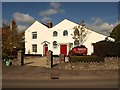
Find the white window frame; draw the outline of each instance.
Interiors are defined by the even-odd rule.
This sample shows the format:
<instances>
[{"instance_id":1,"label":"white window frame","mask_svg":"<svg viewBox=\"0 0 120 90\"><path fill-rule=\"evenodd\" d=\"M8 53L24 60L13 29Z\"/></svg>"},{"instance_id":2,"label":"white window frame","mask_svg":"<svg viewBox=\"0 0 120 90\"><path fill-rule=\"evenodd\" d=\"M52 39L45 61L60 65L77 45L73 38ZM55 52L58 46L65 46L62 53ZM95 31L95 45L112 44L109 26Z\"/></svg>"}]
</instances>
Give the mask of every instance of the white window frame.
<instances>
[{"instance_id":1,"label":"white window frame","mask_svg":"<svg viewBox=\"0 0 120 90\"><path fill-rule=\"evenodd\" d=\"M68 36L68 31L66 30L63 31L63 36Z\"/></svg>"},{"instance_id":2,"label":"white window frame","mask_svg":"<svg viewBox=\"0 0 120 90\"><path fill-rule=\"evenodd\" d=\"M32 52L37 52L37 44L32 44Z\"/></svg>"},{"instance_id":3,"label":"white window frame","mask_svg":"<svg viewBox=\"0 0 120 90\"><path fill-rule=\"evenodd\" d=\"M32 39L37 39L37 32L32 32Z\"/></svg>"},{"instance_id":4,"label":"white window frame","mask_svg":"<svg viewBox=\"0 0 120 90\"><path fill-rule=\"evenodd\" d=\"M58 36L58 32L56 31L53 32L53 37L57 37Z\"/></svg>"},{"instance_id":5,"label":"white window frame","mask_svg":"<svg viewBox=\"0 0 120 90\"><path fill-rule=\"evenodd\" d=\"M53 48L57 48L57 45L58 47L57 41L53 41Z\"/></svg>"}]
</instances>

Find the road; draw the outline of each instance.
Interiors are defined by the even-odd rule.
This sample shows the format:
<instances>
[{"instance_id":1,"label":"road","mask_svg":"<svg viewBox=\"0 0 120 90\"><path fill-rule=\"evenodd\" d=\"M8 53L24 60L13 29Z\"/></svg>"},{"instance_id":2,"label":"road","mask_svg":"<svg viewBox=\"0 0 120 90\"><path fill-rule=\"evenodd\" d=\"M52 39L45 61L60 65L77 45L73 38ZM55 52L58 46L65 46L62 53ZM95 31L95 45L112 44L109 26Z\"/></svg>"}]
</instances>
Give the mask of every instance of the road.
<instances>
[{"instance_id":1,"label":"road","mask_svg":"<svg viewBox=\"0 0 120 90\"><path fill-rule=\"evenodd\" d=\"M20 80L16 79L3 79L3 88L118 88L118 79L116 78L81 78L78 77L74 78L71 79L69 78L51 79L18 79Z\"/></svg>"}]
</instances>

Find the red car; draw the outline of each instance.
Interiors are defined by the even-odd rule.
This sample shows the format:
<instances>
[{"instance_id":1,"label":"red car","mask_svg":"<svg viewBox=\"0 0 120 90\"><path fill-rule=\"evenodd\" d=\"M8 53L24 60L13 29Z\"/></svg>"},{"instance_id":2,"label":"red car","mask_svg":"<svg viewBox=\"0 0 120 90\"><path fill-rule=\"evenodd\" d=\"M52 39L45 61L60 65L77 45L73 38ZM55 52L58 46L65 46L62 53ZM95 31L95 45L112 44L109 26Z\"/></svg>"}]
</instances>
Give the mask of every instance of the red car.
<instances>
[{"instance_id":1,"label":"red car","mask_svg":"<svg viewBox=\"0 0 120 90\"><path fill-rule=\"evenodd\" d=\"M87 48L83 45L75 47L72 49L72 54L75 55L79 56L80 55L87 55Z\"/></svg>"}]
</instances>

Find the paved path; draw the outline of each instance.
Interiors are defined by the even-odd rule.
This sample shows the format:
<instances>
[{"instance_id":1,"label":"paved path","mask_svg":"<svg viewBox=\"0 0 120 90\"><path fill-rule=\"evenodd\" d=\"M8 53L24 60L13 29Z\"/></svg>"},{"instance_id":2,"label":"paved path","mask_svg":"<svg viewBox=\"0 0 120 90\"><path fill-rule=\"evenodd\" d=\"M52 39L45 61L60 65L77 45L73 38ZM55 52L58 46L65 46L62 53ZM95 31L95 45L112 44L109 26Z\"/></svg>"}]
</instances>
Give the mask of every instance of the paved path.
<instances>
[{"instance_id":1,"label":"paved path","mask_svg":"<svg viewBox=\"0 0 120 90\"><path fill-rule=\"evenodd\" d=\"M25 65L32 66L37 66L44 67L48 67L47 64L47 58L45 57L25 57L24 61ZM54 59L53 64L57 64L60 63L59 58L60 57L55 57L54 56L53 61ZM69 61L68 60L68 57L65 57L65 62Z\"/></svg>"},{"instance_id":2,"label":"paved path","mask_svg":"<svg viewBox=\"0 0 120 90\"><path fill-rule=\"evenodd\" d=\"M36 66L47 67L47 58L45 57L25 57L24 61L25 65L32 66Z\"/></svg>"}]
</instances>

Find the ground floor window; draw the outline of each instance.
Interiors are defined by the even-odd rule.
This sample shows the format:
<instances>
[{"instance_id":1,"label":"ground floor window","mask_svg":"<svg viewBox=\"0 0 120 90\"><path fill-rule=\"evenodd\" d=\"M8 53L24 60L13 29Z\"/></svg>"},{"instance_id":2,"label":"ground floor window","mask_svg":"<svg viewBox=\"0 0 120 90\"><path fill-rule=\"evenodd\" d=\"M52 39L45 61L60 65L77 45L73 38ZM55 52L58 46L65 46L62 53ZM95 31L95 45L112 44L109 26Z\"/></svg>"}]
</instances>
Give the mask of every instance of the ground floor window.
<instances>
[{"instance_id":1,"label":"ground floor window","mask_svg":"<svg viewBox=\"0 0 120 90\"><path fill-rule=\"evenodd\" d=\"M57 41L54 41L53 43L53 47L56 48L57 48Z\"/></svg>"},{"instance_id":2,"label":"ground floor window","mask_svg":"<svg viewBox=\"0 0 120 90\"><path fill-rule=\"evenodd\" d=\"M75 40L74 43L75 46L79 46L79 40Z\"/></svg>"},{"instance_id":3,"label":"ground floor window","mask_svg":"<svg viewBox=\"0 0 120 90\"><path fill-rule=\"evenodd\" d=\"M37 52L37 44L32 44L32 50L33 52Z\"/></svg>"}]
</instances>

